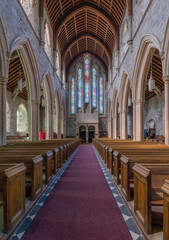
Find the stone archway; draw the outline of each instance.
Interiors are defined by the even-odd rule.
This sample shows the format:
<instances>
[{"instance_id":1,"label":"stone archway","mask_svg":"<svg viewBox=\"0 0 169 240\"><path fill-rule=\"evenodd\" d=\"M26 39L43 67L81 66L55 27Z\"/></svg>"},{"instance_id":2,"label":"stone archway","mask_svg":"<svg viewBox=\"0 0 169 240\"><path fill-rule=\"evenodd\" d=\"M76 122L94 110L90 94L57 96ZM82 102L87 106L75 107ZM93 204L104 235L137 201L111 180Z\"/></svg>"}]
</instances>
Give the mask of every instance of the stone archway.
<instances>
[{"instance_id":1,"label":"stone archway","mask_svg":"<svg viewBox=\"0 0 169 240\"><path fill-rule=\"evenodd\" d=\"M108 102L108 137L110 138L113 136L111 135L112 129L112 112L111 99L109 99Z\"/></svg>"},{"instance_id":2,"label":"stone archway","mask_svg":"<svg viewBox=\"0 0 169 240\"><path fill-rule=\"evenodd\" d=\"M119 97L120 116L120 135L121 139L127 139L128 132L127 129L127 124L128 106L128 99L130 88L130 78L128 72L124 70L122 77L120 88Z\"/></svg>"},{"instance_id":3,"label":"stone archway","mask_svg":"<svg viewBox=\"0 0 169 240\"><path fill-rule=\"evenodd\" d=\"M118 136L118 93L116 87L114 90L112 102L112 106L113 120L113 137L115 140Z\"/></svg>"},{"instance_id":4,"label":"stone archway","mask_svg":"<svg viewBox=\"0 0 169 240\"><path fill-rule=\"evenodd\" d=\"M49 71L48 71L43 75L42 82L42 87L44 91L46 103L46 112L45 110L46 118L46 138L49 139L53 139L53 119L54 101L54 93L52 80Z\"/></svg>"},{"instance_id":5,"label":"stone archway","mask_svg":"<svg viewBox=\"0 0 169 240\"><path fill-rule=\"evenodd\" d=\"M57 89L56 94L56 98L55 96L56 102L55 101L56 107L57 121L57 127L56 125L57 133L57 137L60 138L61 138L61 96L60 89Z\"/></svg>"},{"instance_id":6,"label":"stone archway","mask_svg":"<svg viewBox=\"0 0 169 240\"><path fill-rule=\"evenodd\" d=\"M133 93L133 130L134 140L139 141L143 140L144 134L144 128L143 113L144 103L145 83L145 77L147 74L149 67L151 59L151 48L152 50L157 49L161 54L161 49L160 44L158 40L154 35L148 34L144 36L143 36L140 43L134 67L133 75L132 79ZM137 128L136 126L137 123Z\"/></svg>"},{"instance_id":7,"label":"stone archway","mask_svg":"<svg viewBox=\"0 0 169 240\"><path fill-rule=\"evenodd\" d=\"M164 38L162 49L162 54L163 54L162 58L163 72L163 77L165 92L165 144L169 145L169 18L168 20L165 33Z\"/></svg>"},{"instance_id":8,"label":"stone archway","mask_svg":"<svg viewBox=\"0 0 169 240\"><path fill-rule=\"evenodd\" d=\"M10 56L16 50L20 52L20 57L23 63L27 74L28 94L29 115L29 136L30 140L38 140L39 132L39 110L40 90L40 80L39 71L34 53L29 39L28 38L24 36L19 36L13 43L10 50Z\"/></svg>"},{"instance_id":9,"label":"stone archway","mask_svg":"<svg viewBox=\"0 0 169 240\"><path fill-rule=\"evenodd\" d=\"M6 98L7 91L6 93L6 88L8 77L8 69L9 63L7 60L7 54L9 50L7 41L6 36L1 18L0 19L0 111L1 115L0 120L0 146L2 145L6 145L6 99L7 97Z\"/></svg>"}]
</instances>

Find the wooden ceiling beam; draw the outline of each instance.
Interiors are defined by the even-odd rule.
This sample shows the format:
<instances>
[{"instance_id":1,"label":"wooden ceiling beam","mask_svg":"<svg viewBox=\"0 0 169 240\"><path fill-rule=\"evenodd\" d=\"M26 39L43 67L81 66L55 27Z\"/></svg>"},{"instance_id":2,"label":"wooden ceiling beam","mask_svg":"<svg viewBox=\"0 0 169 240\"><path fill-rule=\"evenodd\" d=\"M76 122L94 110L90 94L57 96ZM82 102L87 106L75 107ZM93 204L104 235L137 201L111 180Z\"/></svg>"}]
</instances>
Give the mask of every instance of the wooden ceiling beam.
<instances>
[{"instance_id":1,"label":"wooden ceiling beam","mask_svg":"<svg viewBox=\"0 0 169 240\"><path fill-rule=\"evenodd\" d=\"M88 34L84 35L81 35L83 36L77 38L73 41L71 43L64 51L64 54L62 51L62 57L61 55L62 63L62 67L65 60L66 56L69 51L76 43L76 42L81 40L85 38L86 40L86 51L88 50L87 41L88 38L94 41L103 49L104 49L105 52L108 58L110 69L112 66L112 55L110 51L108 51L110 50L106 48L105 44L100 41L95 38L97 37L94 37ZM94 46L93 47L94 49Z\"/></svg>"},{"instance_id":2,"label":"wooden ceiling beam","mask_svg":"<svg viewBox=\"0 0 169 240\"><path fill-rule=\"evenodd\" d=\"M59 0L59 3L62 15L64 14L62 5L61 0Z\"/></svg>"},{"instance_id":3,"label":"wooden ceiling beam","mask_svg":"<svg viewBox=\"0 0 169 240\"><path fill-rule=\"evenodd\" d=\"M84 2L84 3L79 4L73 8L73 10L71 9L64 14L59 21L55 25L56 33L55 31L56 36L56 38L59 34L62 28L65 24L68 21L75 15L83 10L89 10L92 12L93 12L99 16L105 21L109 24L110 28L114 35L117 43L117 48L119 48L119 31L118 27L114 21L108 13L104 10L97 6L93 4L88 2Z\"/></svg>"}]
</instances>

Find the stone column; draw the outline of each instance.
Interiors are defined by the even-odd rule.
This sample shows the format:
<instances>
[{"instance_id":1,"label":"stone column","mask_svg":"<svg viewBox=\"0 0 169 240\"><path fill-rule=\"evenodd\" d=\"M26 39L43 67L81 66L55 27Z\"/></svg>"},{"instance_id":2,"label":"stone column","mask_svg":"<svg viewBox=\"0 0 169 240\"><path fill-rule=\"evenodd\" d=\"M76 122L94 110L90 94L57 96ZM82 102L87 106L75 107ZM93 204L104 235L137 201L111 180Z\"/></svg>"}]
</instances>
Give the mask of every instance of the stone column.
<instances>
[{"instance_id":1,"label":"stone column","mask_svg":"<svg viewBox=\"0 0 169 240\"><path fill-rule=\"evenodd\" d=\"M168 145L169 145L169 74L168 76L164 76L163 78L165 91L165 144Z\"/></svg>"},{"instance_id":2,"label":"stone column","mask_svg":"<svg viewBox=\"0 0 169 240\"><path fill-rule=\"evenodd\" d=\"M53 111L49 112L49 127L48 125L49 130L48 128L49 134L49 139L53 139Z\"/></svg>"},{"instance_id":3,"label":"stone column","mask_svg":"<svg viewBox=\"0 0 169 240\"><path fill-rule=\"evenodd\" d=\"M132 36L132 16L128 16L128 20L129 32L129 37L127 43L130 48L131 52L132 50L132 45L133 41Z\"/></svg>"},{"instance_id":4,"label":"stone column","mask_svg":"<svg viewBox=\"0 0 169 240\"><path fill-rule=\"evenodd\" d=\"M40 50L43 50L44 49L45 39L45 32L44 19L45 18L41 17L39 19L39 35L40 39L39 43L40 47Z\"/></svg>"},{"instance_id":5,"label":"stone column","mask_svg":"<svg viewBox=\"0 0 169 240\"><path fill-rule=\"evenodd\" d=\"M135 124L136 124L135 128L136 136L135 140L138 141L142 141L144 138L144 119L143 121L144 117L143 119L144 105L144 100L142 99L137 99L136 101L136 105L135 120L136 121Z\"/></svg>"},{"instance_id":6,"label":"stone column","mask_svg":"<svg viewBox=\"0 0 169 240\"><path fill-rule=\"evenodd\" d=\"M61 119L59 115L58 120L58 138L61 138Z\"/></svg>"},{"instance_id":7,"label":"stone column","mask_svg":"<svg viewBox=\"0 0 169 240\"><path fill-rule=\"evenodd\" d=\"M117 63L116 67L116 70L119 75L120 67L120 52L121 51L117 50L116 51L117 60L116 58L117 62L116 65Z\"/></svg>"},{"instance_id":8,"label":"stone column","mask_svg":"<svg viewBox=\"0 0 169 240\"><path fill-rule=\"evenodd\" d=\"M136 102L137 101L133 100L133 140L136 141Z\"/></svg>"},{"instance_id":9,"label":"stone column","mask_svg":"<svg viewBox=\"0 0 169 240\"><path fill-rule=\"evenodd\" d=\"M89 137L88 125L86 125L86 143L88 143Z\"/></svg>"},{"instance_id":10,"label":"stone column","mask_svg":"<svg viewBox=\"0 0 169 240\"><path fill-rule=\"evenodd\" d=\"M133 128L132 130L133 126L133 113L132 106L129 106L128 108L128 112L127 116L128 120L127 119L128 127L128 133L127 134L131 136L132 134L133 136Z\"/></svg>"},{"instance_id":11,"label":"stone column","mask_svg":"<svg viewBox=\"0 0 169 240\"><path fill-rule=\"evenodd\" d=\"M117 138L118 126L118 118L119 117L115 116L113 118L113 139L116 139Z\"/></svg>"},{"instance_id":12,"label":"stone column","mask_svg":"<svg viewBox=\"0 0 169 240\"><path fill-rule=\"evenodd\" d=\"M29 112L29 137L30 141L38 141L39 139L39 101L34 100L30 100L29 102L28 100Z\"/></svg>"},{"instance_id":13,"label":"stone column","mask_svg":"<svg viewBox=\"0 0 169 240\"><path fill-rule=\"evenodd\" d=\"M111 138L111 131L112 133L111 126L111 117L109 115L108 122L108 137Z\"/></svg>"},{"instance_id":14,"label":"stone column","mask_svg":"<svg viewBox=\"0 0 169 240\"><path fill-rule=\"evenodd\" d=\"M53 75L57 74L57 65L56 67L57 59L57 51L55 50L53 50Z\"/></svg>"},{"instance_id":15,"label":"stone column","mask_svg":"<svg viewBox=\"0 0 169 240\"><path fill-rule=\"evenodd\" d=\"M8 79L4 77L0 77L0 117L1 115L0 120L0 146L5 145L6 145L6 109L7 93L7 83Z\"/></svg>"},{"instance_id":16,"label":"stone column","mask_svg":"<svg viewBox=\"0 0 169 240\"><path fill-rule=\"evenodd\" d=\"M120 139L127 139L127 110L124 110L120 112Z\"/></svg>"}]
</instances>

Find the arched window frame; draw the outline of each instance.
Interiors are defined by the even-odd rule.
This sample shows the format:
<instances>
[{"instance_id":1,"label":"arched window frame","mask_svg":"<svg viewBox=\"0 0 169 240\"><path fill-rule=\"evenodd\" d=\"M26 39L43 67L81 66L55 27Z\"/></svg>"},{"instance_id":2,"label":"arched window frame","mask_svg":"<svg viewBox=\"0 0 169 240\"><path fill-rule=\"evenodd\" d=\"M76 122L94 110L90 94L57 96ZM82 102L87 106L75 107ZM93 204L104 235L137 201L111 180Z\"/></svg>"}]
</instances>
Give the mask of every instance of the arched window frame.
<instances>
[{"instance_id":1,"label":"arched window frame","mask_svg":"<svg viewBox=\"0 0 169 240\"><path fill-rule=\"evenodd\" d=\"M83 98L84 100L83 95L83 89L84 83L84 79L83 75L84 76L82 64L78 63L80 64L77 64L76 71L76 80L75 78L76 82L75 80L77 87L76 85L77 93L77 107L78 109L82 109L83 107ZM81 105L79 105L79 95L80 97L79 92L79 83L78 72L80 68L81 70Z\"/></svg>"},{"instance_id":2,"label":"arched window frame","mask_svg":"<svg viewBox=\"0 0 169 240\"><path fill-rule=\"evenodd\" d=\"M98 77L99 73L98 75L99 69L97 64L93 64L91 70L91 104L93 109L97 109L98 105L98 101L99 91L98 92L99 88L98 81ZM96 70L96 105L93 105L93 71L94 67Z\"/></svg>"},{"instance_id":3,"label":"arched window frame","mask_svg":"<svg viewBox=\"0 0 169 240\"><path fill-rule=\"evenodd\" d=\"M91 77L90 73L91 75L90 70L90 65L91 61L90 60L90 56L88 55L87 54L84 58L84 103L87 104L85 103L90 103L90 83L91 85L90 80L90 75ZM89 72L88 77L89 77L88 81L88 85L85 84L87 84L86 73L86 69L85 64L86 66L86 62L87 58L89 61L89 70L88 70ZM86 95L88 92L88 97L86 97Z\"/></svg>"},{"instance_id":4,"label":"arched window frame","mask_svg":"<svg viewBox=\"0 0 169 240\"><path fill-rule=\"evenodd\" d=\"M71 116L74 116L76 113L76 78L74 74L71 74L69 78L69 94L70 92L69 96L69 100L70 104L69 105L69 112ZM72 88L72 79L74 79L74 111L72 111L72 95L73 97Z\"/></svg>"},{"instance_id":5,"label":"arched window frame","mask_svg":"<svg viewBox=\"0 0 169 240\"><path fill-rule=\"evenodd\" d=\"M98 112L99 110L99 115L104 115L105 113L105 76L103 74L99 74L99 79L98 83L99 91L98 101L99 105ZM101 108L101 101L100 90L101 92L100 85L100 81L101 77L103 80L103 113L100 108Z\"/></svg>"},{"instance_id":6,"label":"arched window frame","mask_svg":"<svg viewBox=\"0 0 169 240\"><path fill-rule=\"evenodd\" d=\"M28 115L27 106L26 108L25 104L22 103L18 105L17 110L17 132L20 133L24 133L28 132ZM18 129L18 113L19 109L22 105L26 113L26 125L25 129L22 130L22 131Z\"/></svg>"}]
</instances>

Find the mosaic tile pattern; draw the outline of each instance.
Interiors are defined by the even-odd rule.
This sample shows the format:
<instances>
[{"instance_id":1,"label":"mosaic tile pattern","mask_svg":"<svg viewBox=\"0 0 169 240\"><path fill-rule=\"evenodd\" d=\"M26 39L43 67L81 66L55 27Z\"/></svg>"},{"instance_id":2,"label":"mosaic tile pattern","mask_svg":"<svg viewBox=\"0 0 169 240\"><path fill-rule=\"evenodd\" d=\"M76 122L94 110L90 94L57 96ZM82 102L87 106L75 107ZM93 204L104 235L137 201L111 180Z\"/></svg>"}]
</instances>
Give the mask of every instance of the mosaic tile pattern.
<instances>
[{"instance_id":1,"label":"mosaic tile pattern","mask_svg":"<svg viewBox=\"0 0 169 240\"><path fill-rule=\"evenodd\" d=\"M61 177L63 173L64 173L66 169L69 165L72 160L75 156L79 149L79 147L78 147L69 159L60 170L56 176L52 181L48 187L40 198L26 217L23 222L17 230L16 232L11 239L12 240L18 240L22 239L22 237L30 225L40 209L43 205L53 189Z\"/></svg>"},{"instance_id":2,"label":"mosaic tile pattern","mask_svg":"<svg viewBox=\"0 0 169 240\"><path fill-rule=\"evenodd\" d=\"M108 172L107 168L103 162L102 159L94 146L93 146L95 153L100 165L104 175L106 179L112 193L120 210L121 213L126 224L130 234L133 240L144 240L144 239L141 234L132 216L126 206L122 198L121 197L117 188L113 181L112 177L111 177L109 172Z\"/></svg>"}]
</instances>

